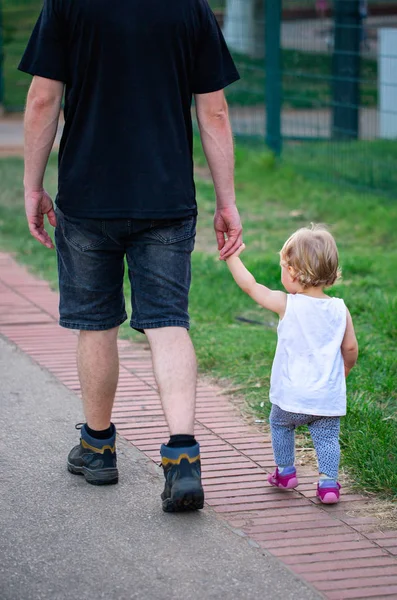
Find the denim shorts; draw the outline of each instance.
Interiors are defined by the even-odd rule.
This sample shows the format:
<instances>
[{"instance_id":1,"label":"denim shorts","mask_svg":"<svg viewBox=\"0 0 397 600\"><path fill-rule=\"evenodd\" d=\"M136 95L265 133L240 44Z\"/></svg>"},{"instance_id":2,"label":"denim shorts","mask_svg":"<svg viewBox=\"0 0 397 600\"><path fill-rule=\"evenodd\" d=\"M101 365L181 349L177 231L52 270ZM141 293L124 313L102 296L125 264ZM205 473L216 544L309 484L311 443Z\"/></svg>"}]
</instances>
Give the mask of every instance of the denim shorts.
<instances>
[{"instance_id":1,"label":"denim shorts","mask_svg":"<svg viewBox=\"0 0 397 600\"><path fill-rule=\"evenodd\" d=\"M107 330L118 326L127 319L123 289L125 265L127 265L131 291L132 317L130 323L132 328L142 331L146 329L173 326L189 329L188 300L191 278L191 254L194 248L196 228L196 215L180 219L158 220L116 219L84 219L67 216L57 208L57 226L55 232L60 294L60 325L67 328L82 330Z\"/></svg>"}]
</instances>

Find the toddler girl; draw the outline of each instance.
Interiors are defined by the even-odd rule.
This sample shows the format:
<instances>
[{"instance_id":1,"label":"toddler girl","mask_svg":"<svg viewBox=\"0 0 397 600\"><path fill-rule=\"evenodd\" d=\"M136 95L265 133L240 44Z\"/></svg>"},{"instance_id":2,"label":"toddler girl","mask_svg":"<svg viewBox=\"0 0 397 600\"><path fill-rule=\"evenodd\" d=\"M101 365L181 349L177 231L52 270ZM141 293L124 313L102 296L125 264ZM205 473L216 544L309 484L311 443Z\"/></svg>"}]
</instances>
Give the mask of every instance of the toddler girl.
<instances>
[{"instance_id":1,"label":"toddler girl","mask_svg":"<svg viewBox=\"0 0 397 600\"><path fill-rule=\"evenodd\" d=\"M267 479L271 485L286 489L295 488L298 484L294 460L294 430L298 426L307 424L316 450L320 475L316 493L322 503L331 504L339 501L340 485L337 481L340 455L339 439L340 417L346 414L346 389L345 378L357 361L358 347L351 316L342 299L332 298L324 293L324 289L333 285L339 276L337 247L333 236L322 226L299 229L285 243L280 253L281 281L287 292L274 291L258 283L238 257L246 246L242 246L226 262L237 284L260 305L278 314L280 319L278 327L278 342L272 369L270 396L272 407L270 419L274 455L277 468Z\"/></svg>"}]
</instances>

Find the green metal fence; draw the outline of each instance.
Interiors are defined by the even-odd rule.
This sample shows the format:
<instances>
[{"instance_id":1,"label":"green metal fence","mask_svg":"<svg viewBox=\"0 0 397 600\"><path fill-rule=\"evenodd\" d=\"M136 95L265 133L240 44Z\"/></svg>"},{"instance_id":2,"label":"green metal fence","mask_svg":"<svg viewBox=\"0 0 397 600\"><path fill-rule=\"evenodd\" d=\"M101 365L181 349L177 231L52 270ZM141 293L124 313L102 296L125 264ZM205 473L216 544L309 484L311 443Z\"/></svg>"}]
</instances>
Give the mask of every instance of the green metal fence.
<instances>
[{"instance_id":1,"label":"green metal fence","mask_svg":"<svg viewBox=\"0 0 397 600\"><path fill-rule=\"evenodd\" d=\"M336 0L315 20L302 23L302 32L293 29L292 23L283 22L283 51L306 52L300 56L301 67L284 73L284 78L306 82L311 92L311 100L295 114L287 108L288 98L286 94L283 108L283 136L296 142L286 143L285 154L303 169L322 177L352 184L359 187L373 189L391 194L397 190L397 176L394 167L397 156L397 3L372 2L366 3L359 0ZM309 55L316 68L314 72L306 67L304 61Z\"/></svg>"},{"instance_id":2,"label":"green metal fence","mask_svg":"<svg viewBox=\"0 0 397 600\"><path fill-rule=\"evenodd\" d=\"M234 131L238 135L264 139L275 152L296 165L308 175L317 175L326 180L336 181L391 194L397 191L397 173L395 167L397 156L397 2L377 0L366 2L359 0L226 0L222 2L213 0L212 5L216 11L227 40L241 72L242 80L228 92Z\"/></svg>"},{"instance_id":3,"label":"green metal fence","mask_svg":"<svg viewBox=\"0 0 397 600\"><path fill-rule=\"evenodd\" d=\"M210 0L243 78L227 90L233 128L236 135L252 140L259 140L304 171L324 178L392 194L397 188L397 7L397 0L217 0ZM9 111L23 109L30 77L18 72L16 68L42 4L42 0L1 0L3 29L0 22L0 64L3 56L3 87L0 68L0 101Z\"/></svg>"}]
</instances>

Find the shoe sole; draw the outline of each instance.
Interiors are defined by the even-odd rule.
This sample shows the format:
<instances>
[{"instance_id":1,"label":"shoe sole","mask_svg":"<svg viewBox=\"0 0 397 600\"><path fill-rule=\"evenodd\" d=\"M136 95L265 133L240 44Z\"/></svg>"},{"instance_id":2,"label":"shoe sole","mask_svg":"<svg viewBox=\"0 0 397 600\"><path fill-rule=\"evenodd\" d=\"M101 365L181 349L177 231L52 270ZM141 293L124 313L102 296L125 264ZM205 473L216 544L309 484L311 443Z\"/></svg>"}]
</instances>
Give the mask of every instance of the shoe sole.
<instances>
[{"instance_id":1,"label":"shoe sole","mask_svg":"<svg viewBox=\"0 0 397 600\"><path fill-rule=\"evenodd\" d=\"M78 467L68 462L67 466L70 473L77 475L81 475L85 477L86 482L92 485L110 485L118 483L118 469L110 469L98 471L91 471L85 467Z\"/></svg>"},{"instance_id":2,"label":"shoe sole","mask_svg":"<svg viewBox=\"0 0 397 600\"><path fill-rule=\"evenodd\" d=\"M287 484L288 485L282 485L279 481L278 483L271 479L271 475L268 478L268 483L271 485L280 489L293 489L297 487L299 483L297 478L295 477L289 480Z\"/></svg>"},{"instance_id":3,"label":"shoe sole","mask_svg":"<svg viewBox=\"0 0 397 600\"><path fill-rule=\"evenodd\" d=\"M168 513L183 512L194 511L198 510L203 509L204 505L204 496L203 494L200 496L196 494L185 494L183 497L175 499L170 498L163 500L162 507L163 511Z\"/></svg>"},{"instance_id":4,"label":"shoe sole","mask_svg":"<svg viewBox=\"0 0 397 600\"><path fill-rule=\"evenodd\" d=\"M339 502L339 497L336 493L332 492L327 492L322 498L318 493L317 496L320 500L321 503L326 504L335 504Z\"/></svg>"},{"instance_id":5,"label":"shoe sole","mask_svg":"<svg viewBox=\"0 0 397 600\"><path fill-rule=\"evenodd\" d=\"M182 512L193 511L203 509L204 505L204 492L201 486L196 486L196 490L192 485L187 484L179 489L173 491L172 497L164 498L163 494L161 495L162 501L162 507L164 512Z\"/></svg>"}]
</instances>

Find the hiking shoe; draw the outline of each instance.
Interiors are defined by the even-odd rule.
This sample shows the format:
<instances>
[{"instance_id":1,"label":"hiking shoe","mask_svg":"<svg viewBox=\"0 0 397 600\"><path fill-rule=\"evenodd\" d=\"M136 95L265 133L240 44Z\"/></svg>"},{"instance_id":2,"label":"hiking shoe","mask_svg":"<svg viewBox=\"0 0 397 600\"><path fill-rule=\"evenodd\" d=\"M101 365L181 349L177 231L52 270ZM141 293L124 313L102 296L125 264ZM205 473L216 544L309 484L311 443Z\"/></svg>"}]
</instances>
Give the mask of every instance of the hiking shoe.
<instances>
[{"instance_id":1,"label":"hiking shoe","mask_svg":"<svg viewBox=\"0 0 397 600\"><path fill-rule=\"evenodd\" d=\"M327 504L334 504L339 502L341 485L334 480L330 479L324 479L320 480L317 486L317 491L316 495L322 503Z\"/></svg>"},{"instance_id":2,"label":"hiking shoe","mask_svg":"<svg viewBox=\"0 0 397 600\"><path fill-rule=\"evenodd\" d=\"M204 493L201 481L201 473L200 452L199 443L191 447L179 448L173 448L163 444L161 447L162 466L164 471L165 481L165 488L161 495L163 512L178 512L202 509L204 505Z\"/></svg>"},{"instance_id":3,"label":"hiking shoe","mask_svg":"<svg viewBox=\"0 0 397 600\"><path fill-rule=\"evenodd\" d=\"M293 466L292 468L284 469L283 475L279 473L278 467L273 474L268 475L268 482L273 486L278 487L284 489L291 489L296 488L299 482L296 475L296 470Z\"/></svg>"},{"instance_id":4,"label":"hiking shoe","mask_svg":"<svg viewBox=\"0 0 397 600\"><path fill-rule=\"evenodd\" d=\"M74 447L69 453L67 466L69 471L74 474L84 475L87 482L93 485L117 484L118 480L117 458L115 445L116 431L113 425L114 432L111 438L104 440L99 440L90 436L87 432L84 424L78 424L75 429L81 429L81 435L80 444Z\"/></svg>"}]
</instances>

